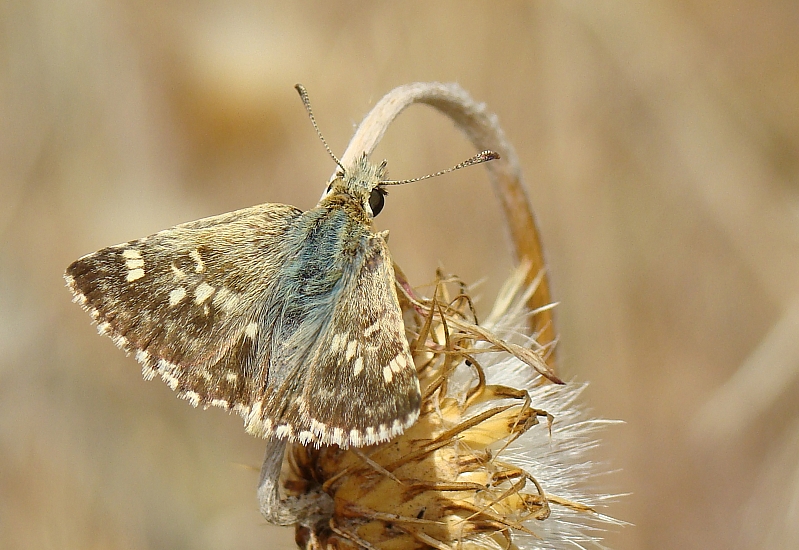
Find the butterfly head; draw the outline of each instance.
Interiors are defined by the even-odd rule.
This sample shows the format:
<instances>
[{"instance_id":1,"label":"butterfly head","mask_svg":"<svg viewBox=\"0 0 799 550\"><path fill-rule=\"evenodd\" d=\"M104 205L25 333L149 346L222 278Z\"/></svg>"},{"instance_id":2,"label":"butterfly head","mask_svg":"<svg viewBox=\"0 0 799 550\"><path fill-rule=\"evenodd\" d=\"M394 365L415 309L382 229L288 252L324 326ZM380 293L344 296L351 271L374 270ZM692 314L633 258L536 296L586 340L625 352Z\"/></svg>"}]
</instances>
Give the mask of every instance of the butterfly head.
<instances>
[{"instance_id":1,"label":"butterfly head","mask_svg":"<svg viewBox=\"0 0 799 550\"><path fill-rule=\"evenodd\" d=\"M321 200L320 204L333 197L344 195L357 203L370 218L377 216L382 210L387 192L383 187L386 174L386 161L376 164L371 163L365 153L348 169L340 169L329 185Z\"/></svg>"}]
</instances>

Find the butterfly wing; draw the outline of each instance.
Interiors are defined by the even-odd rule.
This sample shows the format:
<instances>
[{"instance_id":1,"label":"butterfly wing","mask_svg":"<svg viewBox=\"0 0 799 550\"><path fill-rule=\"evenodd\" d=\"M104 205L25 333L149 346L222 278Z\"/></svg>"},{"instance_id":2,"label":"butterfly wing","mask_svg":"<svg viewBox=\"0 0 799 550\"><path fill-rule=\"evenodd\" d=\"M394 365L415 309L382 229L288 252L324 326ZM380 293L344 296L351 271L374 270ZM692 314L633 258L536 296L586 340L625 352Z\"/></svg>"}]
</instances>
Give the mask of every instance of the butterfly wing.
<instances>
[{"instance_id":1,"label":"butterfly wing","mask_svg":"<svg viewBox=\"0 0 799 550\"><path fill-rule=\"evenodd\" d=\"M369 240L364 259L352 281L347 285L324 335L320 340L311 363L310 376L321 381L321 389L312 394L307 386L303 395L307 407L306 420L315 436L328 443L341 440L354 446L369 445L389 440L417 421L421 400L419 381L414 362L410 352L396 290L393 266L384 238L375 234ZM352 389L349 396L342 388Z\"/></svg>"},{"instance_id":2,"label":"butterfly wing","mask_svg":"<svg viewBox=\"0 0 799 550\"><path fill-rule=\"evenodd\" d=\"M65 277L77 300L96 320L100 332L109 335L120 348L135 354L147 379L159 373L172 389L196 405L213 405L237 411L244 419L247 432L264 437L273 436L309 443L360 446L384 441L400 433L418 417L420 393L394 285L394 274L384 237L373 234L341 209L318 208L304 213L290 206L267 204L180 225L154 235L98 251L71 264Z\"/></svg>"},{"instance_id":3,"label":"butterfly wing","mask_svg":"<svg viewBox=\"0 0 799 550\"><path fill-rule=\"evenodd\" d=\"M291 254L296 254L286 237L302 214L301 210L285 205L265 204L180 225L145 238L104 249L79 259L68 268L65 277L77 301L93 316L101 333L109 335L119 347L135 355L148 379L159 373L168 384L195 405L218 405L245 414L264 374L262 352L257 346L259 307L275 285L280 268Z\"/></svg>"},{"instance_id":4,"label":"butterfly wing","mask_svg":"<svg viewBox=\"0 0 799 550\"><path fill-rule=\"evenodd\" d=\"M257 433L261 430L304 443L362 446L385 441L401 433L417 419L421 399L418 379L409 349L395 287L395 276L385 240L382 235L364 231L354 252L339 251L339 257L349 258L336 270L309 272L303 282L318 288L331 271L339 277L330 291L315 294L316 302L310 307L303 307L298 315L290 303L273 328L274 350L270 366L271 388L264 396L263 404L249 426L250 431Z\"/></svg>"}]
</instances>

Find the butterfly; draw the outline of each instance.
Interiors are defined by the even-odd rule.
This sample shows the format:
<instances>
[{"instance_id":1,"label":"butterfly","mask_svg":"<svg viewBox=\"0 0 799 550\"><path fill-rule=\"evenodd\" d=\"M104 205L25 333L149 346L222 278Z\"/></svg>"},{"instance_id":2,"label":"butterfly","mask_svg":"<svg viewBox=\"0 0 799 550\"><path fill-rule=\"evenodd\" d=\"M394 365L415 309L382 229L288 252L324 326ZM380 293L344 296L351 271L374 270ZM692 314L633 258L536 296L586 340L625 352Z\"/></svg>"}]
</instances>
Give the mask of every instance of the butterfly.
<instances>
[{"instance_id":1,"label":"butterfly","mask_svg":"<svg viewBox=\"0 0 799 550\"><path fill-rule=\"evenodd\" d=\"M70 264L64 277L77 302L90 313L99 330L141 363L146 380L158 375L180 396L196 406L217 406L242 415L246 431L254 435L316 445L363 446L384 442L400 434L417 420L421 400L420 389L397 295L394 270L387 244L388 231L374 232L373 219L383 208L387 186L425 179L386 181L385 162L373 165L364 153L352 166L343 167L321 137L304 88L297 87L317 132L339 168L316 207L306 212L289 205L268 203L179 225L150 236L102 249ZM452 169L497 158L496 153L484 152Z\"/></svg>"}]
</instances>

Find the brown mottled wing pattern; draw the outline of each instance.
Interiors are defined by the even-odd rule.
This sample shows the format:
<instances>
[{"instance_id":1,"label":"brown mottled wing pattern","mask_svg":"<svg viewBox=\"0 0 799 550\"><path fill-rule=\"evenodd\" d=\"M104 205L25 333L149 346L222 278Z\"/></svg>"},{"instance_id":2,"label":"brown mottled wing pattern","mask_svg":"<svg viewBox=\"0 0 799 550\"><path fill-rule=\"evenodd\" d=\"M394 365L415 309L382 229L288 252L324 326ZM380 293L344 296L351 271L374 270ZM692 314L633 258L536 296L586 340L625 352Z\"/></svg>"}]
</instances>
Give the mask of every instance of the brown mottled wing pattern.
<instances>
[{"instance_id":1,"label":"brown mottled wing pattern","mask_svg":"<svg viewBox=\"0 0 799 550\"><path fill-rule=\"evenodd\" d=\"M385 240L380 234L370 234L365 239L357 260L345 268L335 300L324 324L307 355L306 371L301 379L290 377L274 391L265 396L264 410L266 426L279 435L305 443L311 442L355 447L386 441L401 433L417 420L421 398L418 379L407 341L401 312L395 288L395 276ZM274 425L268 417L270 411L285 411Z\"/></svg>"},{"instance_id":2,"label":"brown mottled wing pattern","mask_svg":"<svg viewBox=\"0 0 799 550\"><path fill-rule=\"evenodd\" d=\"M268 350L258 349L259 309L275 284L281 266L294 251L284 239L303 212L293 206L266 204L180 225L148 237L104 249L79 259L68 268L65 277L77 301L93 316L100 332L111 337L120 348L132 353L142 365L145 378L151 378L157 373L176 391L195 405L214 405L235 410L246 417L249 412L252 397L263 384L265 354Z\"/></svg>"}]
</instances>

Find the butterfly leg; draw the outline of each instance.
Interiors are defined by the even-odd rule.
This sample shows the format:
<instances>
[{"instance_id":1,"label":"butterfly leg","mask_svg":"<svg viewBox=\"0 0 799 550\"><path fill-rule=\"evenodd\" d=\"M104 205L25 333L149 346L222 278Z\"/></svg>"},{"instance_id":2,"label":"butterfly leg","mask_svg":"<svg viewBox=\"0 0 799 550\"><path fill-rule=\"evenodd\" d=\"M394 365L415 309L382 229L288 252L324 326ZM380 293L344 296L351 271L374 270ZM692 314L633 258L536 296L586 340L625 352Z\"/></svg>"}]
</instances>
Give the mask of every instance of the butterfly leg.
<instances>
[{"instance_id":1,"label":"butterfly leg","mask_svg":"<svg viewBox=\"0 0 799 550\"><path fill-rule=\"evenodd\" d=\"M298 497L281 497L279 480L287 444L286 440L272 438L267 441L266 453L262 469L258 489L258 497L262 514L271 524L287 526L299 524L312 526L321 520L325 521L332 516L333 508L333 502L329 495L320 490Z\"/></svg>"}]
</instances>

